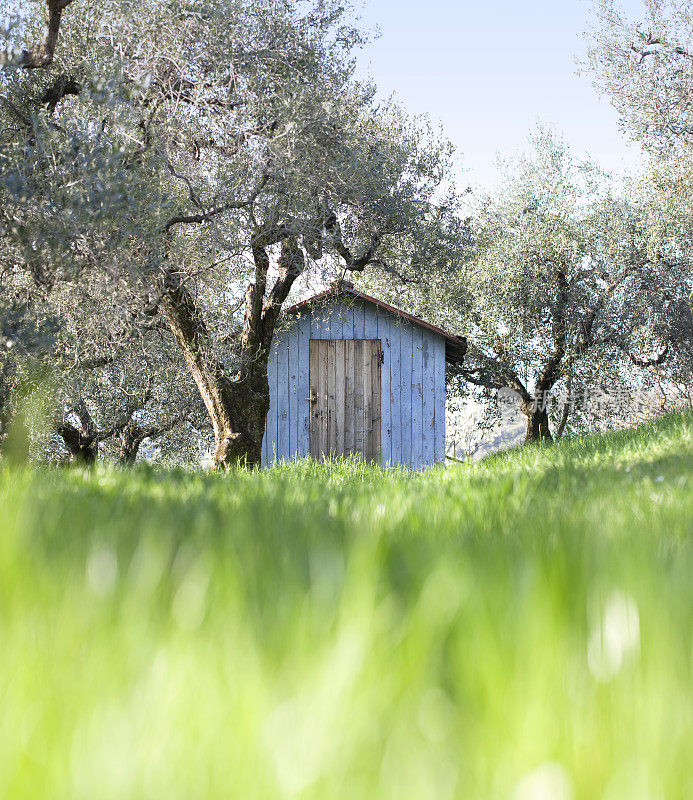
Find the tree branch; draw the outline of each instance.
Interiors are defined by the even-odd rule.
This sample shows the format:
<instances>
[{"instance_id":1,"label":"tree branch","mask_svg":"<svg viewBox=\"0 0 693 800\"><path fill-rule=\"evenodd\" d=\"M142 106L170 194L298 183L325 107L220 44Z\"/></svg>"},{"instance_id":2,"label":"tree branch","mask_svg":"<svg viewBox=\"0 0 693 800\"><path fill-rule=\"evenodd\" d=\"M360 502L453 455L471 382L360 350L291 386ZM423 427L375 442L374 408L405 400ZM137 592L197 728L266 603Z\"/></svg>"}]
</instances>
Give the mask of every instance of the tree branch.
<instances>
[{"instance_id":1,"label":"tree branch","mask_svg":"<svg viewBox=\"0 0 693 800\"><path fill-rule=\"evenodd\" d=\"M83 89L73 75L65 74L60 74L46 89L40 97L40 103L47 106L50 113L54 111L61 99L69 95L78 96Z\"/></svg>"},{"instance_id":2,"label":"tree branch","mask_svg":"<svg viewBox=\"0 0 693 800\"><path fill-rule=\"evenodd\" d=\"M48 67L53 61L55 49L59 34L62 12L74 0L46 0L46 19L44 41L40 46L32 50L24 50L19 57L18 66L28 69Z\"/></svg>"},{"instance_id":3,"label":"tree branch","mask_svg":"<svg viewBox=\"0 0 693 800\"><path fill-rule=\"evenodd\" d=\"M535 389L535 396L540 397L542 393L552 388L557 379L559 369L565 355L566 347L566 327L565 310L567 305L569 285L563 270L556 269L554 275L556 282L556 303L551 313L552 317L552 334L554 342L554 347L538 377Z\"/></svg>"},{"instance_id":4,"label":"tree branch","mask_svg":"<svg viewBox=\"0 0 693 800\"><path fill-rule=\"evenodd\" d=\"M355 257L344 243L342 237L339 222L335 213L330 210L325 219L324 225L325 229L332 237L332 244L336 251L345 260L345 270L352 271L362 272L367 265L373 262L378 248L381 242L381 234L376 232L371 235L369 245L364 253L359 257Z\"/></svg>"},{"instance_id":5,"label":"tree branch","mask_svg":"<svg viewBox=\"0 0 693 800\"><path fill-rule=\"evenodd\" d=\"M657 356L651 359L641 359L634 356L627 348L620 348L629 358L634 365L643 368L662 364L667 358L669 354L669 343L667 343L661 353Z\"/></svg>"},{"instance_id":6,"label":"tree branch","mask_svg":"<svg viewBox=\"0 0 693 800\"><path fill-rule=\"evenodd\" d=\"M275 283L263 311L262 319L263 325L263 344L269 347L282 306L288 295L295 281L305 268L305 257L294 235L283 240L281 254L279 260L279 277Z\"/></svg>"},{"instance_id":7,"label":"tree branch","mask_svg":"<svg viewBox=\"0 0 693 800\"><path fill-rule=\"evenodd\" d=\"M5 96L0 96L0 100L23 125L31 131L30 137L33 141L35 135L34 128L34 123L31 118L27 116ZM53 129L64 133L64 128L63 128L52 120L45 120Z\"/></svg>"},{"instance_id":8,"label":"tree branch","mask_svg":"<svg viewBox=\"0 0 693 800\"><path fill-rule=\"evenodd\" d=\"M168 220L164 226L164 232L169 233L172 228L179 224L201 224L229 210L235 210L247 207L253 204L261 192L270 177L266 173L261 179L258 185L247 199L236 201L231 201L206 211L202 211L198 214L184 215L177 215Z\"/></svg>"},{"instance_id":9,"label":"tree branch","mask_svg":"<svg viewBox=\"0 0 693 800\"><path fill-rule=\"evenodd\" d=\"M646 36L640 35L644 42L642 46L638 47L635 43L631 44L631 51L640 56L639 63L641 63L649 56L657 54L664 50L672 54L678 55L693 61L693 53L678 45L667 42L659 38L653 38L651 33Z\"/></svg>"}]
</instances>

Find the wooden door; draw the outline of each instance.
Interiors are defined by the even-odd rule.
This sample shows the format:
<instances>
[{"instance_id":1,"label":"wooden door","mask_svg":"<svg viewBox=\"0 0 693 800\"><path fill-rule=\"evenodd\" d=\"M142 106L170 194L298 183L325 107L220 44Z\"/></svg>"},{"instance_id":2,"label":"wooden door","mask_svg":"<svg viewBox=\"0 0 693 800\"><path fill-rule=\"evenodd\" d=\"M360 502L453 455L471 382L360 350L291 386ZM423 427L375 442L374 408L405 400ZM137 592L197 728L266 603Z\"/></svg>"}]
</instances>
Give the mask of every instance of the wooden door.
<instances>
[{"instance_id":1,"label":"wooden door","mask_svg":"<svg viewBox=\"0 0 693 800\"><path fill-rule=\"evenodd\" d=\"M380 340L316 340L310 340L310 455L319 460L331 457L358 455L369 461L380 462L381 379L380 375L381 355Z\"/></svg>"}]
</instances>

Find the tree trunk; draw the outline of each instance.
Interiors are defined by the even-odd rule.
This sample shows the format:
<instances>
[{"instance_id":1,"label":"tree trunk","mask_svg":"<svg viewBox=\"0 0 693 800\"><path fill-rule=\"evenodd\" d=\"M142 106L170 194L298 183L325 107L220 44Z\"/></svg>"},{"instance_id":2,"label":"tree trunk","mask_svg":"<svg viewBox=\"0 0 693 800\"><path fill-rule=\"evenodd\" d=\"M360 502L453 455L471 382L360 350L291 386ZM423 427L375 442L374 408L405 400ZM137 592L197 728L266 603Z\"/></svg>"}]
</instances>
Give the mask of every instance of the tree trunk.
<instances>
[{"instance_id":1,"label":"tree trunk","mask_svg":"<svg viewBox=\"0 0 693 800\"><path fill-rule=\"evenodd\" d=\"M261 465L261 450L266 418L270 402L269 386L267 372L267 359L259 357L242 380L228 381L224 392L225 406L222 424L218 429L213 418L215 434L215 451L214 462L216 468L225 468L238 464L254 467Z\"/></svg>"},{"instance_id":2,"label":"tree trunk","mask_svg":"<svg viewBox=\"0 0 693 800\"><path fill-rule=\"evenodd\" d=\"M561 418L555 432L555 440L560 441L563 435L567 421L569 417L573 401L569 394L567 401L565 401Z\"/></svg>"},{"instance_id":3,"label":"tree trunk","mask_svg":"<svg viewBox=\"0 0 693 800\"><path fill-rule=\"evenodd\" d=\"M70 460L89 465L95 464L98 456L99 436L95 423L84 400L80 398L72 411L79 419L82 429L81 430L66 420L57 428L57 432L61 437L70 455Z\"/></svg>"},{"instance_id":4,"label":"tree trunk","mask_svg":"<svg viewBox=\"0 0 693 800\"><path fill-rule=\"evenodd\" d=\"M215 439L214 467L220 469L242 464L253 468L261 464L261 449L266 417L269 407L269 386L267 373L268 349L261 346L244 365L237 379L229 378L209 345L206 332L193 301L184 285L169 283L163 306L169 326L181 349L211 420Z\"/></svg>"},{"instance_id":5,"label":"tree trunk","mask_svg":"<svg viewBox=\"0 0 693 800\"><path fill-rule=\"evenodd\" d=\"M212 422L215 440L214 467L219 470L239 465L256 467L261 465L261 451L266 418L270 402L268 363L271 344L282 306L295 280L304 268L305 259L295 237L286 235L283 229L279 228L266 233L260 233L254 238L252 250L256 266L256 281L247 287L244 322L240 343L240 365L235 375L230 377L214 351L202 316L180 273L170 269L165 275L162 306L170 329L179 345ZM278 262L279 275L269 295L265 298L267 273L270 262L265 247L280 240L283 244Z\"/></svg>"},{"instance_id":6,"label":"tree trunk","mask_svg":"<svg viewBox=\"0 0 693 800\"><path fill-rule=\"evenodd\" d=\"M143 440L140 428L130 422L123 430L120 437L121 441L118 461L121 466L128 467L132 467L136 460L140 446Z\"/></svg>"},{"instance_id":7,"label":"tree trunk","mask_svg":"<svg viewBox=\"0 0 693 800\"><path fill-rule=\"evenodd\" d=\"M64 423L57 428L57 432L61 437L69 453L71 461L78 462L87 465L93 465L96 461L98 454L98 442L90 436L86 435L69 423Z\"/></svg>"},{"instance_id":8,"label":"tree trunk","mask_svg":"<svg viewBox=\"0 0 693 800\"><path fill-rule=\"evenodd\" d=\"M526 419L526 427L525 444L538 441L551 442L553 441L549 426L548 413L546 408L542 409L538 407L533 403L523 403L521 409Z\"/></svg>"},{"instance_id":9,"label":"tree trunk","mask_svg":"<svg viewBox=\"0 0 693 800\"><path fill-rule=\"evenodd\" d=\"M154 439L171 430L177 425L187 419L187 414L181 413L173 417L155 424L143 427L138 424L131 416L128 422L120 431L120 441L119 464L124 467L131 467L135 464L140 447L146 439Z\"/></svg>"}]
</instances>

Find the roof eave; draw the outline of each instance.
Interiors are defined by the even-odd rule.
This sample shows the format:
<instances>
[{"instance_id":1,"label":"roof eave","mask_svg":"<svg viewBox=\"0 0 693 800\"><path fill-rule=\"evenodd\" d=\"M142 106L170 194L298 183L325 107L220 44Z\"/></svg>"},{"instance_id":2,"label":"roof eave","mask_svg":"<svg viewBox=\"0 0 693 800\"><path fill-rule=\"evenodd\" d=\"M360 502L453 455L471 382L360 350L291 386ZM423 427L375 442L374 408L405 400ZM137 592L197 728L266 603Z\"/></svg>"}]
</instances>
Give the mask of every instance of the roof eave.
<instances>
[{"instance_id":1,"label":"roof eave","mask_svg":"<svg viewBox=\"0 0 693 800\"><path fill-rule=\"evenodd\" d=\"M296 312L327 299L344 294L348 294L354 297L371 303L411 322L429 330L445 339L445 354L446 362L458 366L462 364L467 348L467 342L466 337L454 335L443 329L392 305L357 290L350 283L336 284L321 292L288 308L285 313Z\"/></svg>"}]
</instances>

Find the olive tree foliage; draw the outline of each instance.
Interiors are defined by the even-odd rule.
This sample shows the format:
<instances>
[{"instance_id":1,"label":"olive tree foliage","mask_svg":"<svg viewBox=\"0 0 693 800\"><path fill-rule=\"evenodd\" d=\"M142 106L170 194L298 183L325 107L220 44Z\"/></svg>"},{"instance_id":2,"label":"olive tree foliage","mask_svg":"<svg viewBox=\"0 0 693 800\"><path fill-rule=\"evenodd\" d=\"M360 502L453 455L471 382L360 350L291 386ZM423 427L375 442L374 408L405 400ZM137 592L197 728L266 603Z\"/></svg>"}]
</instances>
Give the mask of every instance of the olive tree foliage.
<instances>
[{"instance_id":1,"label":"olive tree foliage","mask_svg":"<svg viewBox=\"0 0 693 800\"><path fill-rule=\"evenodd\" d=\"M43 372L43 364L53 346L55 332L58 326L57 320L45 318L41 321L34 320L34 310L21 300L11 297L1 297L0 302L0 448L4 444L14 418L26 397L34 388L36 377Z\"/></svg>"},{"instance_id":2,"label":"olive tree foliage","mask_svg":"<svg viewBox=\"0 0 693 800\"><path fill-rule=\"evenodd\" d=\"M636 20L629 19L614 0L595 0L592 26L589 32L590 47L587 65L591 70L597 84L609 97L621 116L624 129L633 139L641 143L650 151L665 159L690 159L693 148L693 110L690 99L693 88L693 10L686 0L643 0L643 16Z\"/></svg>"},{"instance_id":3,"label":"olive tree foliage","mask_svg":"<svg viewBox=\"0 0 693 800\"><path fill-rule=\"evenodd\" d=\"M53 454L65 451L70 459L92 464L100 454L127 467L135 462L144 443L149 444L149 452L168 457L173 446L178 463L199 463L201 446L208 443L208 426L204 409L179 353L172 345L170 333L158 317L154 317L149 328L133 326L130 320L117 320L101 313L103 288L99 280L91 297L87 296L87 286L82 286L80 306L63 315L63 323L56 334L52 352L50 380L44 381L43 392L50 391L53 411L53 437L42 436L44 447ZM60 284L51 294L48 305L52 308L71 301L70 287Z\"/></svg>"},{"instance_id":4,"label":"olive tree foliage","mask_svg":"<svg viewBox=\"0 0 693 800\"><path fill-rule=\"evenodd\" d=\"M608 96L620 115L624 131L642 145L649 157L647 184L647 210L652 236L670 235L674 229L679 251L689 249L693 225L693 205L690 192L693 170L693 12L689 2L682 0L644 0L642 17L632 20L612 0L599 0L595 4L593 23L589 33L590 51L587 65L598 88ZM667 359L660 369L663 391L669 381L683 388L693 383L691 304L682 302L679 309L678 330ZM680 279L690 287L690 275L682 274Z\"/></svg>"},{"instance_id":5,"label":"olive tree foliage","mask_svg":"<svg viewBox=\"0 0 693 800\"><path fill-rule=\"evenodd\" d=\"M32 453L39 459L67 454L71 459L93 464L102 444L102 453L110 451L121 464L133 464L142 442L177 433L179 428L188 429L193 419L197 431L206 427L200 420L199 399L170 333L158 316L120 280L113 280L118 273L77 265L63 253L49 261L38 260L32 263L47 267L36 273L22 257L20 248L13 248L11 239L4 255L2 312L3 342L2 360L3 432L8 430L11 418L32 393L41 395L42 415L34 415L29 432L33 441ZM197 433L179 453L180 460L189 460L201 434ZM111 439L119 442L116 448L111 447Z\"/></svg>"},{"instance_id":6,"label":"olive tree foliage","mask_svg":"<svg viewBox=\"0 0 693 800\"><path fill-rule=\"evenodd\" d=\"M153 363L161 364L163 351L156 347L156 320L128 277L137 274L131 246L136 223L131 217L132 202L139 185L137 176L124 168L125 149L102 136L92 136L86 120L71 112L58 122L55 106L75 86L39 69L51 64L45 48L54 49L55 40L29 51L17 46L5 50L6 69L0 74L0 240L1 317L7 344L2 351L4 428L32 390L41 395L49 430L33 430L37 455L55 450L55 432L62 434L61 445L74 458L93 462L100 442L128 434L131 446L120 451L121 460L130 462L141 443L143 430L149 435L171 428L171 420L180 417L181 408L167 402L158 409L152 400ZM181 398L172 388L179 386L180 367L155 375L160 395ZM135 432L133 398L148 397L146 413L138 408L140 425ZM6 32L9 42L19 31L33 40L28 16L23 24ZM89 99L107 109L113 101L94 88ZM77 418L70 412L77 406L83 411Z\"/></svg>"},{"instance_id":7,"label":"olive tree foliage","mask_svg":"<svg viewBox=\"0 0 693 800\"><path fill-rule=\"evenodd\" d=\"M28 403L37 410L23 421L31 440L30 453L40 460L74 460L89 464L95 462L99 454L125 465L132 465L145 441L161 456L169 457L174 446L177 462L198 463L209 434L204 409L180 355L172 345L170 332L156 316L148 327L131 325L132 319L109 314L104 308L104 287L99 274L81 277L78 306L74 304L76 294L71 283L57 283L49 293L36 288L31 294L30 306L6 305L0 315L3 376L2 432L5 437L14 415ZM127 298L120 298L111 286L109 302L122 309L128 307Z\"/></svg>"},{"instance_id":8,"label":"olive tree foliage","mask_svg":"<svg viewBox=\"0 0 693 800\"><path fill-rule=\"evenodd\" d=\"M558 136L541 128L532 138L532 154L505 163L504 179L494 193L479 199L470 220L471 240L464 254L441 273L428 289L443 300L447 325L468 337L468 351L458 375L464 382L490 394L513 391L526 422L526 441L547 440L563 432L569 415L590 387L611 386L666 357L672 333L674 305L682 299L681 274L683 255L667 253L662 242L649 241L645 215L636 198L615 194L595 166L578 162ZM550 399L558 393L570 396L555 422L557 430L552 431L549 417Z\"/></svg>"},{"instance_id":9,"label":"olive tree foliage","mask_svg":"<svg viewBox=\"0 0 693 800\"><path fill-rule=\"evenodd\" d=\"M215 438L215 464L258 463L269 394L266 371L270 345L288 295L313 274L359 274L371 266L397 274L396 245L424 224L449 166L450 148L390 104L376 106L373 87L355 82L353 53L365 38L342 3L247 0L150 1L134 5L124 0L73 1L61 11L60 36L51 46L49 65L43 63L46 46L9 48L16 68L6 78L3 104L13 132L2 187L8 196L4 233L15 265L44 286L69 279L78 289L83 271L99 272L105 289L116 282L132 300L132 326L162 316L208 411ZM37 21L33 36L43 36Z\"/></svg>"}]
</instances>

